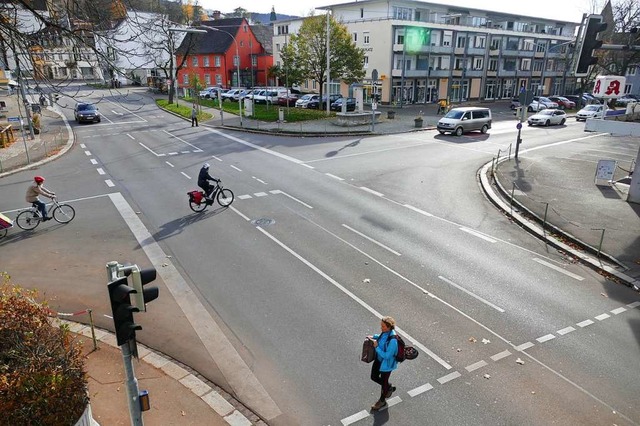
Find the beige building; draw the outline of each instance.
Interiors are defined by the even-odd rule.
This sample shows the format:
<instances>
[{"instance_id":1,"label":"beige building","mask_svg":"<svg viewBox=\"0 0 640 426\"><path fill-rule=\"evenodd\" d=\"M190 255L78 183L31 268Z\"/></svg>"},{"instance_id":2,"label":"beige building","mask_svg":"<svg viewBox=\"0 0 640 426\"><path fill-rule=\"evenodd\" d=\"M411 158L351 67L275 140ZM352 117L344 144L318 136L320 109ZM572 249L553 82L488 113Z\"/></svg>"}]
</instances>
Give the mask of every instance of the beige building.
<instances>
[{"instance_id":1,"label":"beige building","mask_svg":"<svg viewBox=\"0 0 640 426\"><path fill-rule=\"evenodd\" d=\"M508 99L518 94L522 89L531 90L537 95L574 93L576 80L571 71L571 50L567 45L574 40L579 23L553 20L478 9L471 9L426 2L405 0L366 0L327 6L320 9L331 11L335 19L346 25L356 45L365 50L365 100L377 89L383 103L430 103L446 97L453 103L471 99L484 100ZM300 26L301 20L274 22L274 65L280 62L278 46L285 45L288 34L295 33ZM378 73L378 81L371 80L373 69ZM333 82L331 92L335 91L338 82ZM348 88L342 87L341 92L346 96Z\"/></svg>"}]
</instances>

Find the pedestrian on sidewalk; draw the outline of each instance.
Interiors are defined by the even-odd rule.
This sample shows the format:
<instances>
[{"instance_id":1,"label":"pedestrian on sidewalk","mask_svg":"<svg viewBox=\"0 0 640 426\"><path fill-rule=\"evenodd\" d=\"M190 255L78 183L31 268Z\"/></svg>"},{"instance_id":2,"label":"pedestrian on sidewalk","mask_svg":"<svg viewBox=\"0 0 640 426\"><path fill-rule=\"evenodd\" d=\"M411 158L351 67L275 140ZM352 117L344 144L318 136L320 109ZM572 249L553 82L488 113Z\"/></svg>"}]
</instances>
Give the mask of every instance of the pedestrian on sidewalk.
<instances>
[{"instance_id":1,"label":"pedestrian on sidewalk","mask_svg":"<svg viewBox=\"0 0 640 426\"><path fill-rule=\"evenodd\" d=\"M395 321L391 316L382 317L381 324L381 333L368 336L368 338L373 340L376 353L371 372L371 380L381 385L381 392L379 400L371 407L371 411L377 411L387 406L386 399L391 397L392 393L397 389L389 381L391 373L397 368L396 356L398 349L397 339L392 336L396 336L395 327Z\"/></svg>"},{"instance_id":2,"label":"pedestrian on sidewalk","mask_svg":"<svg viewBox=\"0 0 640 426\"><path fill-rule=\"evenodd\" d=\"M53 199L55 198L55 193L46 189L43 185L45 178L41 176L35 176L34 181L27 189L25 198L27 203L34 204L37 206L44 221L48 221L50 219L47 215L46 205L37 197L40 195Z\"/></svg>"},{"instance_id":3,"label":"pedestrian on sidewalk","mask_svg":"<svg viewBox=\"0 0 640 426\"><path fill-rule=\"evenodd\" d=\"M195 123L195 127L198 127L198 123L197 112L196 104L194 103L192 108L191 115L191 125L193 128Z\"/></svg>"}]
</instances>

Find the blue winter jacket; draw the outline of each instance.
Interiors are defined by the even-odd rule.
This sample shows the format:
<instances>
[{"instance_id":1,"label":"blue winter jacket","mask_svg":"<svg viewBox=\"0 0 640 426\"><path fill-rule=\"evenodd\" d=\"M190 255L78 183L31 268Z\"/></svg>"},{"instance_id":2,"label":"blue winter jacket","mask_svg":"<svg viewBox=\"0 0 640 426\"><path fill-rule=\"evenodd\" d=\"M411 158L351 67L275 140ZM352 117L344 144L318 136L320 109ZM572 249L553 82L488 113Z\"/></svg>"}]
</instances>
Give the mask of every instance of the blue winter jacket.
<instances>
[{"instance_id":1,"label":"blue winter jacket","mask_svg":"<svg viewBox=\"0 0 640 426\"><path fill-rule=\"evenodd\" d=\"M376 354L377 358L381 363L380 372L389 372L394 371L397 367L396 355L398 348L397 339L388 337L391 335L396 335L395 329L388 332L373 335L373 338L378 341L378 345L376 348Z\"/></svg>"}]
</instances>

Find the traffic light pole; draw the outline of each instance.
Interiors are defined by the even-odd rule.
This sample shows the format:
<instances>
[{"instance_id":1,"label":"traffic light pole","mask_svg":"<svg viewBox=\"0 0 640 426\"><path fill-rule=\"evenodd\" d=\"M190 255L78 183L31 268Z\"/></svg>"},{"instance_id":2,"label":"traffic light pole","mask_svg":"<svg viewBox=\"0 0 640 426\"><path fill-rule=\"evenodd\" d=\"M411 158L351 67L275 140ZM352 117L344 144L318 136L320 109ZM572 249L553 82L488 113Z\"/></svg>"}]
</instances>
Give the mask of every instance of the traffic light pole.
<instances>
[{"instance_id":1,"label":"traffic light pole","mask_svg":"<svg viewBox=\"0 0 640 426\"><path fill-rule=\"evenodd\" d=\"M143 426L141 405L139 399L139 391L137 378L135 376L132 360L132 353L129 341L120 346L122 353L124 368L125 370L127 395L131 424L133 426ZM108 281L111 282L118 279L118 261L111 261L106 265L107 271Z\"/></svg>"}]
</instances>

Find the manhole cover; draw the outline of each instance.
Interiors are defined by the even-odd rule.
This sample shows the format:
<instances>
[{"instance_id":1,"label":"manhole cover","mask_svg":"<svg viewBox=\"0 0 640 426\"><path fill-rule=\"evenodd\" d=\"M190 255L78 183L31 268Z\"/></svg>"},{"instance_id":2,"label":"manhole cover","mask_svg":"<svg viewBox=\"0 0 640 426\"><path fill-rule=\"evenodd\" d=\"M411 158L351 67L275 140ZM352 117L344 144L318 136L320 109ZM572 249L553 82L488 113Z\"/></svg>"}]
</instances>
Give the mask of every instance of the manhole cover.
<instances>
[{"instance_id":1,"label":"manhole cover","mask_svg":"<svg viewBox=\"0 0 640 426\"><path fill-rule=\"evenodd\" d=\"M275 223L275 220L267 218L259 218L251 221L251 223L255 225L256 226L265 227L271 225Z\"/></svg>"}]
</instances>

